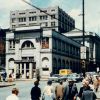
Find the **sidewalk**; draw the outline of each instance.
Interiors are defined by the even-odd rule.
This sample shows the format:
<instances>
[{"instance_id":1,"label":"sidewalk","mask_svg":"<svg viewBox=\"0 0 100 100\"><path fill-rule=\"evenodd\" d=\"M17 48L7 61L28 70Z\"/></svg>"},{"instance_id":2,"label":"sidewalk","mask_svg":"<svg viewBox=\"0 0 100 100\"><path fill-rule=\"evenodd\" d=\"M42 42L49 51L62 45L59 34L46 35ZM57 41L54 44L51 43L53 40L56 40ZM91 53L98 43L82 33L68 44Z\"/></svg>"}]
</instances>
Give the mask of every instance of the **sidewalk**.
<instances>
[{"instance_id":1,"label":"sidewalk","mask_svg":"<svg viewBox=\"0 0 100 100\"><path fill-rule=\"evenodd\" d=\"M0 88L5 87L12 86L16 84L13 82L0 82Z\"/></svg>"}]
</instances>

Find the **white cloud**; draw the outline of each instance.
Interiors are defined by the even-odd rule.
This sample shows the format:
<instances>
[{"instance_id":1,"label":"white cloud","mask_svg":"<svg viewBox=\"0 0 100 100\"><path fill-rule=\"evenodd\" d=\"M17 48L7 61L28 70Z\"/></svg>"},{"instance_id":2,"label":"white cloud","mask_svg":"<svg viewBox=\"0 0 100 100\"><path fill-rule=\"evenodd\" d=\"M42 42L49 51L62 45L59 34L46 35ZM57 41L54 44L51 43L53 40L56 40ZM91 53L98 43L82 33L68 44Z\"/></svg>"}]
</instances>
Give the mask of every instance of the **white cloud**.
<instances>
[{"instance_id":1,"label":"white cloud","mask_svg":"<svg viewBox=\"0 0 100 100\"><path fill-rule=\"evenodd\" d=\"M0 0L0 5L1 3L0 10L0 27L3 28L8 28L10 23L9 24L10 18L10 11L14 10L18 10L22 9L20 10L25 9L32 8L30 6L25 3L21 0ZM29 2L30 2L30 0L26 0Z\"/></svg>"},{"instance_id":2,"label":"white cloud","mask_svg":"<svg viewBox=\"0 0 100 100\"><path fill-rule=\"evenodd\" d=\"M80 9L73 9L69 12L68 13L71 17L75 19L75 24L76 28L82 29L82 14Z\"/></svg>"}]
</instances>

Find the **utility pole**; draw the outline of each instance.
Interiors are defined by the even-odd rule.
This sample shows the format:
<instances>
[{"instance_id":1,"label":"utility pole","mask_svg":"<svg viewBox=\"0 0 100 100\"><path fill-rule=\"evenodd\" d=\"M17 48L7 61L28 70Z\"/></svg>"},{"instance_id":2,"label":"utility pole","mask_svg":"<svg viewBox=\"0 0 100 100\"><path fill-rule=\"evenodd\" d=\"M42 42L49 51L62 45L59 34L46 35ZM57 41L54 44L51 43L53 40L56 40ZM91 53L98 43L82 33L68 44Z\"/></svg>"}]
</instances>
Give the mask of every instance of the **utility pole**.
<instances>
[{"instance_id":1,"label":"utility pole","mask_svg":"<svg viewBox=\"0 0 100 100\"><path fill-rule=\"evenodd\" d=\"M82 0L82 16L83 14L82 18L83 24L82 22L83 26L82 24L83 28L83 32L82 30L83 34L83 45L85 48L85 15L84 4L84 0ZM85 59L84 58L82 61L82 72L84 77L85 77L86 67L85 63L86 64Z\"/></svg>"},{"instance_id":2,"label":"utility pole","mask_svg":"<svg viewBox=\"0 0 100 100\"><path fill-rule=\"evenodd\" d=\"M83 0L82 5L83 18L83 46L85 46L85 17L84 4L84 0Z\"/></svg>"}]
</instances>

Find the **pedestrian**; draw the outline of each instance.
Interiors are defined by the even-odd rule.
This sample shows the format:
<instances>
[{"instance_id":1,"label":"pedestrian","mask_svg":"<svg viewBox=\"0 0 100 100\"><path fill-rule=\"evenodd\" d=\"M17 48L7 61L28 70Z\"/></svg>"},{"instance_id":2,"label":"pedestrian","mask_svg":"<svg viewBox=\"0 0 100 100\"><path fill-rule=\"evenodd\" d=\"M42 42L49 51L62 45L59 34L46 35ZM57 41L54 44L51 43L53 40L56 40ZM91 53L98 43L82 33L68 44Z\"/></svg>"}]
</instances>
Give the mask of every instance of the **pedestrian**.
<instances>
[{"instance_id":1,"label":"pedestrian","mask_svg":"<svg viewBox=\"0 0 100 100\"><path fill-rule=\"evenodd\" d=\"M43 93L42 100L55 100L55 96L54 87L52 85L52 81L50 80L48 80L47 84L44 88Z\"/></svg>"},{"instance_id":2,"label":"pedestrian","mask_svg":"<svg viewBox=\"0 0 100 100\"><path fill-rule=\"evenodd\" d=\"M88 86L84 91L83 91L81 100L96 100L96 96L92 89Z\"/></svg>"},{"instance_id":3,"label":"pedestrian","mask_svg":"<svg viewBox=\"0 0 100 100\"><path fill-rule=\"evenodd\" d=\"M12 94L7 97L6 100L19 100L18 96L19 90L17 88L13 88L12 90Z\"/></svg>"},{"instance_id":4,"label":"pedestrian","mask_svg":"<svg viewBox=\"0 0 100 100\"><path fill-rule=\"evenodd\" d=\"M93 82L95 92L97 92L99 87L99 77L97 76L95 76L95 78Z\"/></svg>"},{"instance_id":5,"label":"pedestrian","mask_svg":"<svg viewBox=\"0 0 100 100\"><path fill-rule=\"evenodd\" d=\"M61 100L76 100L78 92L76 84L75 84L73 79L69 79L71 80L68 80L69 84L65 86L63 95L63 99Z\"/></svg>"},{"instance_id":6,"label":"pedestrian","mask_svg":"<svg viewBox=\"0 0 100 100\"><path fill-rule=\"evenodd\" d=\"M89 84L89 80L88 82L85 78L82 82L82 86L83 85L80 89L78 95L81 100L82 98L83 91L84 91L88 88L90 88Z\"/></svg>"},{"instance_id":7,"label":"pedestrian","mask_svg":"<svg viewBox=\"0 0 100 100\"><path fill-rule=\"evenodd\" d=\"M64 89L63 82L61 81L60 80L59 85L56 86L55 90L56 100L62 100Z\"/></svg>"},{"instance_id":8,"label":"pedestrian","mask_svg":"<svg viewBox=\"0 0 100 100\"><path fill-rule=\"evenodd\" d=\"M7 73L5 71L2 76L3 76L3 81L5 82L6 81Z\"/></svg>"},{"instance_id":9,"label":"pedestrian","mask_svg":"<svg viewBox=\"0 0 100 100\"><path fill-rule=\"evenodd\" d=\"M34 86L31 90L31 100L40 100L41 94L41 89L37 86L39 85L39 81L35 81L34 84Z\"/></svg>"}]
</instances>

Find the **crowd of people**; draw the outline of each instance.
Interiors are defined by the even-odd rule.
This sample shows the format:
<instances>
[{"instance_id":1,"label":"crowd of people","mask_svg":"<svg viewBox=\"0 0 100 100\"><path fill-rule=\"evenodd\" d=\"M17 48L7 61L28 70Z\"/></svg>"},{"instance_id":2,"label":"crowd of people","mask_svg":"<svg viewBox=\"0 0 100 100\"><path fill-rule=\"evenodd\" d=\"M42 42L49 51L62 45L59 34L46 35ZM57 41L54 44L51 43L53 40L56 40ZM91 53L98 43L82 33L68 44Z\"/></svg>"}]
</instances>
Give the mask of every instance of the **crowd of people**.
<instances>
[{"instance_id":1,"label":"crowd of people","mask_svg":"<svg viewBox=\"0 0 100 100\"><path fill-rule=\"evenodd\" d=\"M58 82L60 83L58 84L54 87L52 84L52 81L50 80L47 81L47 85L44 88L42 92L41 93L41 88L39 86L39 80L36 80L34 83L34 85L31 90L30 94L31 100L96 100L97 98L96 94L94 93L97 92L98 92L99 84L99 77L97 76L94 77L96 78L89 76L87 76L87 77L83 79L82 83L82 87L79 89L79 93L77 87L77 86L74 81L75 80L71 79L67 81L66 80L66 85L64 85L62 81ZM18 89L15 88L12 90L12 94L9 96L8 96L6 100L19 100L19 98L17 96L19 92ZM14 99L11 99L12 98Z\"/></svg>"}]
</instances>

